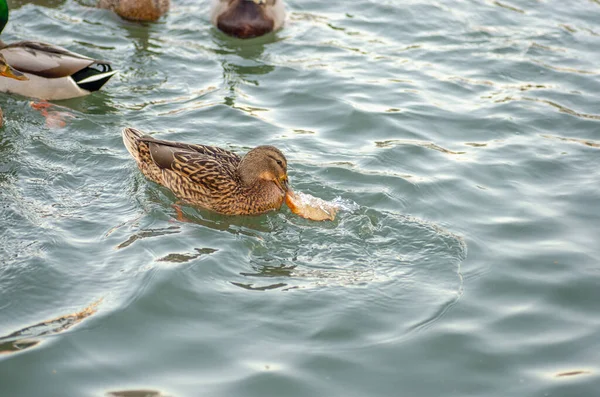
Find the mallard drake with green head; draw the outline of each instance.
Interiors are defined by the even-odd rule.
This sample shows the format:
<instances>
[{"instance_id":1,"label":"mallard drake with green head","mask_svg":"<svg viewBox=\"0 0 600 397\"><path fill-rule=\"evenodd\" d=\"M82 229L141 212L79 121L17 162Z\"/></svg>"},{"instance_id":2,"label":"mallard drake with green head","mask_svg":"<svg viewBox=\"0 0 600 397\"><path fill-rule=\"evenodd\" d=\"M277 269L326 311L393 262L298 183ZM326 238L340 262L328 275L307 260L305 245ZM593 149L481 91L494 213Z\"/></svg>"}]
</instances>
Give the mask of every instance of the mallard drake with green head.
<instances>
[{"instance_id":1,"label":"mallard drake with green head","mask_svg":"<svg viewBox=\"0 0 600 397\"><path fill-rule=\"evenodd\" d=\"M12 79L0 79L0 91L48 100L56 100L65 99L87 95L98 90L116 73L108 63L77 54L60 47L45 43L33 41L24 41L8 44L0 41L0 52L11 67L21 72L27 77L28 81L19 81ZM0 0L0 34L8 22L9 12L6 0Z\"/></svg>"},{"instance_id":2,"label":"mallard drake with green head","mask_svg":"<svg viewBox=\"0 0 600 397\"><path fill-rule=\"evenodd\" d=\"M247 38L258 37L281 28L285 20L285 8L282 0L212 0L211 15L211 20L213 24L226 34L240 38Z\"/></svg>"},{"instance_id":3,"label":"mallard drake with green head","mask_svg":"<svg viewBox=\"0 0 600 397\"><path fill-rule=\"evenodd\" d=\"M137 21L156 21L170 9L170 0L99 0L98 5L99 8L108 9L112 10L121 17L128 20Z\"/></svg>"},{"instance_id":4,"label":"mallard drake with green head","mask_svg":"<svg viewBox=\"0 0 600 397\"><path fill-rule=\"evenodd\" d=\"M242 157L232 152L216 147L161 140L156 139L133 128L124 128L123 133L123 140L126 147L137 163L140 170L149 179L172 190L177 197L186 202L226 215L253 215L279 209L282 205L288 189L287 164L286 158L280 150L272 146L259 146L251 150Z\"/></svg>"}]
</instances>

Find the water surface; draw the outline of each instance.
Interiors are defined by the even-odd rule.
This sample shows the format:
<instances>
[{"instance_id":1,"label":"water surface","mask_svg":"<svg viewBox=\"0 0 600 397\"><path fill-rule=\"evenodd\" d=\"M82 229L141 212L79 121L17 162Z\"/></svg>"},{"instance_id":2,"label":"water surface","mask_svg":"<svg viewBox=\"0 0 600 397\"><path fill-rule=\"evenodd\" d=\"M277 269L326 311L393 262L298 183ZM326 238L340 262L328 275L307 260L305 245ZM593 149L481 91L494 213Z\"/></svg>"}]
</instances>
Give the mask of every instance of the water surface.
<instances>
[{"instance_id":1,"label":"water surface","mask_svg":"<svg viewBox=\"0 0 600 397\"><path fill-rule=\"evenodd\" d=\"M389 1L359 0L351 2L288 1L289 20L284 30L249 42L228 38L209 25L207 1L174 0L171 12L156 24L133 24L81 1L11 1L11 20L2 35L7 42L25 39L46 40L84 54L112 61L119 72L100 93L55 104L67 123L62 129L49 124L26 98L1 95L6 124L0 134L0 392L4 396L396 396L593 396L600 387L597 346L600 342L599 191L600 4L596 1ZM295 216L287 209L257 217L227 217L183 206L186 222L178 221L173 194L143 178L121 142L120 129L134 125L160 138L217 145L241 153L259 144L274 144L287 154L293 188L326 199L351 203L333 222L312 222Z\"/></svg>"}]
</instances>

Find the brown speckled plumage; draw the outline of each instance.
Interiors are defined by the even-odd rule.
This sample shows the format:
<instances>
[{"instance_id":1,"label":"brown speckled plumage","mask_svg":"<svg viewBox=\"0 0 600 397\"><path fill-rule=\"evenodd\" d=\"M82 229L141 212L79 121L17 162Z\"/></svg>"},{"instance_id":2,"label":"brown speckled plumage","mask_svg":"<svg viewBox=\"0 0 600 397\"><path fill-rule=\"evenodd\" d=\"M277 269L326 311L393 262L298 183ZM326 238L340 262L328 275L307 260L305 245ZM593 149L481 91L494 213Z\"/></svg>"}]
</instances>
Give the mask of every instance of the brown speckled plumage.
<instances>
[{"instance_id":1,"label":"brown speckled plumage","mask_svg":"<svg viewBox=\"0 0 600 397\"><path fill-rule=\"evenodd\" d=\"M169 10L170 4L170 0L99 0L97 6L100 8L109 9L115 12L122 18L135 21L156 21Z\"/></svg>"},{"instance_id":2,"label":"brown speckled plumage","mask_svg":"<svg viewBox=\"0 0 600 397\"><path fill-rule=\"evenodd\" d=\"M160 140L151 137L134 128L124 128L123 139L126 147L136 161L143 174L150 179L172 190L177 197L191 204L196 205L224 214L231 215L258 214L273 210L279 209L283 203L287 188L287 162L284 155L274 146L258 146L242 157L232 152L217 147Z\"/></svg>"}]
</instances>

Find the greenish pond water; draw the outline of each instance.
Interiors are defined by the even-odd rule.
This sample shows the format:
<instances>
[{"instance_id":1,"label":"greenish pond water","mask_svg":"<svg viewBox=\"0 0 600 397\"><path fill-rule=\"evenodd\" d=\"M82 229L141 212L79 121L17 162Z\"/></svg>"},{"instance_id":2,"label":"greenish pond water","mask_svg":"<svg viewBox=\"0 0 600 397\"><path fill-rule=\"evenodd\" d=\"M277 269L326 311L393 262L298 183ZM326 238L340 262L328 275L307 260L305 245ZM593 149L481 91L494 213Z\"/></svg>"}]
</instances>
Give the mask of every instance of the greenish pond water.
<instances>
[{"instance_id":1,"label":"greenish pond water","mask_svg":"<svg viewBox=\"0 0 600 397\"><path fill-rule=\"evenodd\" d=\"M209 26L209 1L173 0L172 11L156 24L133 24L81 1L11 2L11 19L2 37L7 42L23 39L45 40L113 63L120 71L100 93L55 104L67 124L62 128L53 128L27 98L0 95L6 123L0 134L0 396L544 396L595 397L600 389L600 170L600 3L591 0L421 1L288 1L289 22L281 32L247 42L229 38ZM121 142L122 127L135 126L161 138L221 146L241 153L259 144L277 145L288 157L292 187L327 200L340 199L346 206L334 222L310 222L287 210L256 217L231 218L184 206L187 222L177 221L173 194L143 178Z\"/></svg>"}]
</instances>

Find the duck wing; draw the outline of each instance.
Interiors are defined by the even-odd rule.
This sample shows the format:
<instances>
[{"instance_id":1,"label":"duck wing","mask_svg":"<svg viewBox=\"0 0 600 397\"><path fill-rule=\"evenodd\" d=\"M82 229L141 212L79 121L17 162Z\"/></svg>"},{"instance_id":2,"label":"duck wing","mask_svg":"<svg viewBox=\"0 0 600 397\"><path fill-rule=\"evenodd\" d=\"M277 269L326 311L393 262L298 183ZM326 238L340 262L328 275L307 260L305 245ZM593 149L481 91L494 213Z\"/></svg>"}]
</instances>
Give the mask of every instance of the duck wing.
<instances>
[{"instance_id":1,"label":"duck wing","mask_svg":"<svg viewBox=\"0 0 600 397\"><path fill-rule=\"evenodd\" d=\"M203 191L225 191L233 189L239 182L239 177L237 173L237 167L242 158L234 153L217 147L158 140L144 135L139 142L148 145L152 162L160 169L172 171L176 179L190 181Z\"/></svg>"},{"instance_id":2,"label":"duck wing","mask_svg":"<svg viewBox=\"0 0 600 397\"><path fill-rule=\"evenodd\" d=\"M139 138L139 142L145 142L149 144L155 144L157 149L163 149L165 152L177 149L181 151L187 151L199 154L209 158L213 158L225 163L232 163L232 165L237 166L241 160L240 156L230 151L218 147L196 144L191 144L180 142L161 140L153 138L147 135L145 135Z\"/></svg>"},{"instance_id":3,"label":"duck wing","mask_svg":"<svg viewBox=\"0 0 600 397\"><path fill-rule=\"evenodd\" d=\"M91 58L71 52L63 48L45 43L30 41L22 41L7 45L1 49L2 54L4 55L9 65L20 71L29 73L47 78L58 78L72 75L85 68L93 64L98 61Z\"/></svg>"}]
</instances>

